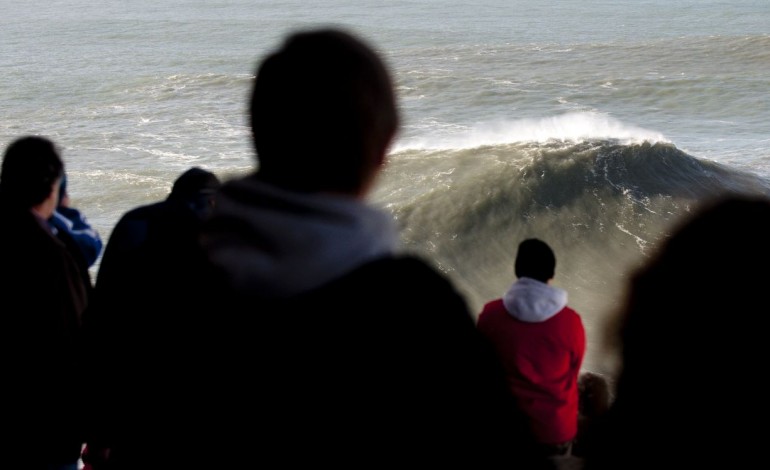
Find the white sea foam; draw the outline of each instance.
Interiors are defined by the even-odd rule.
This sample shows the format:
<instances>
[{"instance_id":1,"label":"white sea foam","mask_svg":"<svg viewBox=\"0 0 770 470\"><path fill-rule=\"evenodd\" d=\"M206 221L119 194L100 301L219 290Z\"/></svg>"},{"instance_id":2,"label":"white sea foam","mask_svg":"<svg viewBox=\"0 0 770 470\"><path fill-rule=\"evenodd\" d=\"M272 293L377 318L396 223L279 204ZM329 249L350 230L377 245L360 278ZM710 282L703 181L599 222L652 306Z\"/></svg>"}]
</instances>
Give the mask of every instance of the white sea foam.
<instances>
[{"instance_id":1,"label":"white sea foam","mask_svg":"<svg viewBox=\"0 0 770 470\"><path fill-rule=\"evenodd\" d=\"M480 123L473 127L466 127L451 134L445 131L453 126L433 124L439 132L434 135L424 134L420 136L399 141L394 147L394 151L410 149L463 149L491 145L526 142L544 143L553 141L576 142L591 140L616 140L623 145L644 142L670 142L662 133L627 124L604 114L592 112L575 112L539 119L528 119L490 122Z\"/></svg>"}]
</instances>

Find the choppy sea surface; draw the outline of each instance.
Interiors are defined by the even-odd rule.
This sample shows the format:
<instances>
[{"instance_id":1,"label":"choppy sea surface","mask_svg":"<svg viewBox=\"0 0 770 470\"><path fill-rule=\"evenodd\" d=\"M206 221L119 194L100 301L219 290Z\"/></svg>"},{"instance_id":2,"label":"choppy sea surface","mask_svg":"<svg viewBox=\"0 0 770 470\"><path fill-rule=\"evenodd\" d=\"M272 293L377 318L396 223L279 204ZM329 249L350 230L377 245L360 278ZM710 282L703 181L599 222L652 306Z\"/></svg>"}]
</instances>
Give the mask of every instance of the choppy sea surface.
<instances>
[{"instance_id":1,"label":"choppy sea surface","mask_svg":"<svg viewBox=\"0 0 770 470\"><path fill-rule=\"evenodd\" d=\"M0 147L25 134L40 134L54 139L63 151L72 199L106 239L120 216L130 208L164 198L177 175L194 165L210 169L224 179L247 172L255 166L246 120L246 100L258 61L294 29L338 25L366 38L393 69L404 123L371 201L391 211L402 229L404 248L423 254L455 281L476 313L486 301L501 295L514 279L512 265L516 246L523 237L541 237L554 247L558 260L555 284L569 291L571 305L582 315L590 337L585 368L602 371L601 328L621 300L628 274L650 254L675 223L705 200L726 190L770 193L770 4L767 0L699 1L632 0L539 2L514 0L351 1L168 0L164 1L0 0Z\"/></svg>"}]
</instances>

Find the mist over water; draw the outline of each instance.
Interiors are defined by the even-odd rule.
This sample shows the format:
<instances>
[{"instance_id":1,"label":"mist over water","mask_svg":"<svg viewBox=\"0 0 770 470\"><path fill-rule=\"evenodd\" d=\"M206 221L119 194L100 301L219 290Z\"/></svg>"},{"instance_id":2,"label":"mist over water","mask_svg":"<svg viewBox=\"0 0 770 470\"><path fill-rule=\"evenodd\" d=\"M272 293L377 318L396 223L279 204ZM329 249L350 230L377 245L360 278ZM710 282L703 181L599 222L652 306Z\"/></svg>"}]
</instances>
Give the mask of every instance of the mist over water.
<instances>
[{"instance_id":1,"label":"mist over water","mask_svg":"<svg viewBox=\"0 0 770 470\"><path fill-rule=\"evenodd\" d=\"M703 203L728 191L770 195L770 183L765 179L716 162L698 159L680 150L658 133L631 127L600 116L582 114L509 124L515 131L500 130L498 135L489 127L459 135L447 148L441 148L442 140L408 145L393 153L373 199L393 213L402 230L405 250L422 254L453 279L463 291L473 311L477 314L486 301L499 297L514 280L513 263L517 242L530 237L542 238L554 248L558 260L554 284L568 290L570 305L582 314L590 343L585 364L586 369L610 373L600 347L605 323L620 305L628 277L655 249L675 225ZM520 141L510 143L513 133Z\"/></svg>"}]
</instances>

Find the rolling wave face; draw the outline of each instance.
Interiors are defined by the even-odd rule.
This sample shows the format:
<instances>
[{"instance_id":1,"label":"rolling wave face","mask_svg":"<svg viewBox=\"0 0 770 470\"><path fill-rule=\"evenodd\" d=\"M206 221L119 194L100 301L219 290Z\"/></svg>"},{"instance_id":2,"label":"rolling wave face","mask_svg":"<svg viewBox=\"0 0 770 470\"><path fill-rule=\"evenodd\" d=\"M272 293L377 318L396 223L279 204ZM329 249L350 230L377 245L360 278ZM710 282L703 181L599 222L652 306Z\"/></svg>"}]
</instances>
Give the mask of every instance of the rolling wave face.
<instances>
[{"instance_id":1,"label":"rolling wave face","mask_svg":"<svg viewBox=\"0 0 770 470\"><path fill-rule=\"evenodd\" d=\"M716 163L693 158L667 143L643 143L630 145L613 140L598 140L575 143L558 142L506 144L456 150L406 150L393 155L374 198L392 212L401 227L404 249L425 256L450 277L464 293L473 312L479 312L484 302L500 296L515 279L512 265L518 243L525 238L536 237L547 241L554 249L558 262L554 284L566 289L570 295L570 305L583 315L590 344L585 366L593 370L601 369L597 350L604 322L622 299L627 277L654 249L678 222L702 203L727 192L770 193L770 183L755 176L741 173Z\"/></svg>"}]
</instances>

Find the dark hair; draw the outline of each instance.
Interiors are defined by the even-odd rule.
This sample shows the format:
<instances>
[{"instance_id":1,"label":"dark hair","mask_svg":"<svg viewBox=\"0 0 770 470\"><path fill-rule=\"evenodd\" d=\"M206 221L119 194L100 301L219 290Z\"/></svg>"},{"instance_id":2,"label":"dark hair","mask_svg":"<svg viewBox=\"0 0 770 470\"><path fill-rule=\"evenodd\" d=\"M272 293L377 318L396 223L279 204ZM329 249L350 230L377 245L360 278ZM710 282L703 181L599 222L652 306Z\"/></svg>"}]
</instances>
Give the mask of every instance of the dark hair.
<instances>
[{"instance_id":1,"label":"dark hair","mask_svg":"<svg viewBox=\"0 0 770 470\"><path fill-rule=\"evenodd\" d=\"M175 181L171 191L167 199L175 203L184 205L192 211L201 220L209 217L213 208L215 195L222 184L215 174L207 170L197 167L191 167L179 176Z\"/></svg>"},{"instance_id":2,"label":"dark hair","mask_svg":"<svg viewBox=\"0 0 770 470\"><path fill-rule=\"evenodd\" d=\"M588 468L649 468L658 464L660 455L666 455L671 467L699 468L708 463L729 461L731 467L739 467L750 458L751 450L764 445L765 434L748 431L747 423L764 417L765 368L767 352L767 333L759 322L766 312L766 300L763 293L770 283L770 276L765 268L770 262L770 199L764 197L729 195L703 205L673 229L672 235L660 244L647 262L633 273L626 297L619 311L618 323L608 323L610 334L620 340L621 361L614 402L601 436L603 443ZM704 438L714 443L707 452L695 453L685 451L702 445ZM650 447L639 453L639 442L647 442Z\"/></svg>"},{"instance_id":3,"label":"dark hair","mask_svg":"<svg viewBox=\"0 0 770 470\"><path fill-rule=\"evenodd\" d=\"M27 136L18 139L9 145L5 152L0 173L0 193L4 202L10 204L25 208L31 208L43 202L50 196L54 182L64 174L64 166L59 154L52 141L43 137Z\"/></svg>"},{"instance_id":4,"label":"dark hair","mask_svg":"<svg viewBox=\"0 0 770 470\"><path fill-rule=\"evenodd\" d=\"M211 172L199 167L192 167L180 175L175 181L169 195L169 199L190 200L202 195L212 196L219 188L221 184L217 176Z\"/></svg>"},{"instance_id":5,"label":"dark hair","mask_svg":"<svg viewBox=\"0 0 770 470\"><path fill-rule=\"evenodd\" d=\"M519 245L515 262L515 273L517 277L527 277L535 279L542 282L546 282L554 276L556 261L554 253L548 244L538 239L533 238L522 241Z\"/></svg>"},{"instance_id":6,"label":"dark hair","mask_svg":"<svg viewBox=\"0 0 770 470\"><path fill-rule=\"evenodd\" d=\"M713 328L707 336L719 335L723 341L735 340L738 347L739 338L728 338L736 319L726 321L730 312L748 312L761 305L758 297L770 282L770 277L763 270L770 262L770 199L762 197L730 196L703 206L689 218L683 221L659 247L647 264L634 273L623 313L622 338L624 351L630 355L643 351L644 360L649 363L660 356L648 350L650 338L655 337L656 351L661 351L660 362L654 367L660 371L679 362L677 354L671 355L673 350L688 350L686 338L694 341L705 336L692 334L704 327ZM752 328L744 324L734 333L738 336L747 336ZM695 367L682 357L683 362L678 366Z\"/></svg>"},{"instance_id":7,"label":"dark hair","mask_svg":"<svg viewBox=\"0 0 770 470\"><path fill-rule=\"evenodd\" d=\"M331 29L292 33L278 51L267 57L258 68L250 105L250 117L259 166L258 174L261 179L289 189L309 192L325 190L354 191L360 189L367 172L386 149L398 126L398 116L392 81L386 66L373 49L359 39L343 31Z\"/></svg>"}]
</instances>

